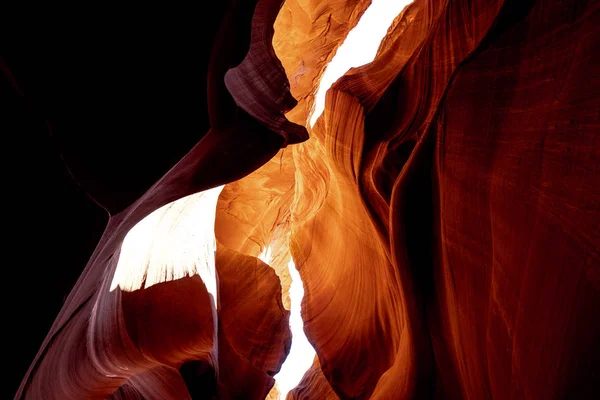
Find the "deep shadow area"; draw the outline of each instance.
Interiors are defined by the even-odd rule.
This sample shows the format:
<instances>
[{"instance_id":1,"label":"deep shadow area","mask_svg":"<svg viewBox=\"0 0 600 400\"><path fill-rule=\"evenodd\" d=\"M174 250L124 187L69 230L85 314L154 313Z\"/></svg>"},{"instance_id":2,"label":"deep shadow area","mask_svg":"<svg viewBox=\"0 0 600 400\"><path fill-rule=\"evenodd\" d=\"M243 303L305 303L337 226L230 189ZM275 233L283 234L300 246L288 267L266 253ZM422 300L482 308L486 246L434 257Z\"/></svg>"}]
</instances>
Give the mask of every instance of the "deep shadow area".
<instances>
[{"instance_id":1,"label":"deep shadow area","mask_svg":"<svg viewBox=\"0 0 600 400\"><path fill-rule=\"evenodd\" d=\"M5 10L9 21L3 19L0 84L0 130L3 136L4 198L9 242L4 245L14 252L5 268L8 272L7 281L23 292L17 297L5 291L9 312L8 344L20 351L12 357L2 399L12 397L57 314L95 247L104 229L108 215L87 194L115 211L126 207L178 161L209 129L206 99L206 75L210 51L225 3L212 4L213 13L195 13L196 7L146 5L142 8L86 5L76 9L51 5L37 7L33 10Z\"/></svg>"}]
</instances>

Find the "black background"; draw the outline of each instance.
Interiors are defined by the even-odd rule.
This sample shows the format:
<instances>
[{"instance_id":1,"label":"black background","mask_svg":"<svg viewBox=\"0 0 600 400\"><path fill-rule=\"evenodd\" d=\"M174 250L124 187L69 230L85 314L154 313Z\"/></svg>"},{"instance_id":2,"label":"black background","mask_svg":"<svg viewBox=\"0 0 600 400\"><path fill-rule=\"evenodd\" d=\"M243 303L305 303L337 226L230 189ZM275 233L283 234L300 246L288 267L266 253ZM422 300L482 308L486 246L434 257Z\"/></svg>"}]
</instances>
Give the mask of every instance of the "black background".
<instances>
[{"instance_id":1,"label":"black background","mask_svg":"<svg viewBox=\"0 0 600 400\"><path fill-rule=\"evenodd\" d=\"M224 6L215 1L210 12L196 8L153 6L131 9L86 5L86 9L49 7L45 9L2 10L0 20L0 134L2 139L4 235L4 302L8 315L3 324L6 374L0 398L12 398L68 294L98 242L108 219L108 213L89 197L89 193L112 209L118 209L134 200L182 157L209 129L206 100L206 73L209 54Z\"/></svg>"}]
</instances>

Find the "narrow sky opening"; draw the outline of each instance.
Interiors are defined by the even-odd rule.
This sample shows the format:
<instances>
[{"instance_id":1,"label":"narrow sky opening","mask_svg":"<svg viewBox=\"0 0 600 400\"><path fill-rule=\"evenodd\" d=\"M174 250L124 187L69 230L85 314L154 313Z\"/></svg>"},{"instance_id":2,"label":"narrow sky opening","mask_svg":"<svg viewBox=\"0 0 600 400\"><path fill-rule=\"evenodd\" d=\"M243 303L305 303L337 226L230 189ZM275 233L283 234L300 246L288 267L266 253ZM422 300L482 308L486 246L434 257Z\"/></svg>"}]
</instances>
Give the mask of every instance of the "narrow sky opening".
<instances>
[{"instance_id":1,"label":"narrow sky opening","mask_svg":"<svg viewBox=\"0 0 600 400\"><path fill-rule=\"evenodd\" d=\"M312 364L316 353L306 336L303 329L304 325L301 315L301 305L304 294L303 283L292 259L289 260L288 267L292 280L290 291L291 310L290 311L290 326L292 333L292 345L289 353L279 373L274 376L278 388L280 393L280 399L285 399L288 392L298 385L304 374L308 370Z\"/></svg>"},{"instance_id":2,"label":"narrow sky opening","mask_svg":"<svg viewBox=\"0 0 600 400\"><path fill-rule=\"evenodd\" d=\"M310 126L312 128L324 110L325 104L325 96L328 89L351 68L359 67L373 61L380 44L394 20L400 13L413 0L373 0L371 5L364 13L355 27L348 34L342 45L338 49L335 55L326 68L319 85L315 100L313 113L310 118Z\"/></svg>"},{"instance_id":3,"label":"narrow sky opening","mask_svg":"<svg viewBox=\"0 0 600 400\"><path fill-rule=\"evenodd\" d=\"M218 197L224 186L214 188L187 196L163 206L151 213L133 227L127 234L123 242L115 273L110 288L110 292L119 287L124 291L133 291L146 288L159 283L179 279L197 274L201 277L208 291L213 297L214 302L217 296L215 261L216 242L214 228Z\"/></svg>"}]
</instances>

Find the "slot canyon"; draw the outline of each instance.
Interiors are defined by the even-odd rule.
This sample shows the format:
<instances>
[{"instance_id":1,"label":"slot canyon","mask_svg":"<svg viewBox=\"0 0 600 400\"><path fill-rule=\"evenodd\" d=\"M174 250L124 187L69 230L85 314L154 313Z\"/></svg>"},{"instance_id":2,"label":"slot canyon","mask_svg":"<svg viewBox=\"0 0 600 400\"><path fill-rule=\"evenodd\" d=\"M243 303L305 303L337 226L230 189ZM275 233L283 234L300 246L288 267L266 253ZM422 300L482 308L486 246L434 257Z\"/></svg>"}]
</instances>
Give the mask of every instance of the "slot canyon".
<instances>
[{"instance_id":1,"label":"slot canyon","mask_svg":"<svg viewBox=\"0 0 600 400\"><path fill-rule=\"evenodd\" d=\"M1 131L5 138L5 217L7 236L5 278L5 398L40 400L100 399L123 400L247 399L252 400L445 399L600 399L600 0L387 0L392 9L379 9L379 25L359 31L361 20L379 0L226 0L197 4L91 5L6 8L0 48ZM381 36L367 52L354 43L377 29ZM333 67L344 54L357 57L356 65Z\"/></svg>"}]
</instances>

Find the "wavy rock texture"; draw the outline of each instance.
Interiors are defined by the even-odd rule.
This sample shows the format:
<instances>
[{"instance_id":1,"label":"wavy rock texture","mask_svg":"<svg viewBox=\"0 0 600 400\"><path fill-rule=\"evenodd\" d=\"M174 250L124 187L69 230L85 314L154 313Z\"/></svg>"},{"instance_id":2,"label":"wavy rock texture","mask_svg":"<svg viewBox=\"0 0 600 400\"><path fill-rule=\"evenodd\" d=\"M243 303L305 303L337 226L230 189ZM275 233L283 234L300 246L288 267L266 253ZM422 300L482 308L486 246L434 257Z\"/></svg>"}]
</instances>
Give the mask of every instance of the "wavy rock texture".
<instances>
[{"instance_id":1,"label":"wavy rock texture","mask_svg":"<svg viewBox=\"0 0 600 400\"><path fill-rule=\"evenodd\" d=\"M297 197L312 193L296 203L291 250L305 285L305 332L316 348L324 378L312 368L289 398L320 399L330 386L340 398L587 398L598 389L598 341L600 326L592 310L599 305L598 266L599 186L591 183L600 174L598 131L599 74L593 69L598 60L599 2L416 1L400 15L371 65L352 70L329 91L324 115L313 129L310 141L293 148L299 174Z\"/></svg>"},{"instance_id":2,"label":"wavy rock texture","mask_svg":"<svg viewBox=\"0 0 600 400\"><path fill-rule=\"evenodd\" d=\"M339 398L328 383L323 375L318 358L316 358L310 369L306 372L300 384L292 391L288 394L287 399L292 399L317 398L327 400L337 400Z\"/></svg>"},{"instance_id":3,"label":"wavy rock texture","mask_svg":"<svg viewBox=\"0 0 600 400\"><path fill-rule=\"evenodd\" d=\"M318 355L289 399L588 399L600 389L600 168L600 2L592 0L535 1L531 0L416 0L395 19L372 64L351 70L327 92L325 111L309 134L304 128L318 80L343 37L357 22L370 1L261 0L255 3L232 0L214 13L218 22L207 39L214 43L205 64L209 131L188 154L152 186L119 195L95 183L89 168L71 158L73 176L112 215L100 242L51 329L20 388L16 398L47 399L109 398L114 399L278 398L273 379L289 350L287 262L291 253L304 283L303 316L307 335ZM109 290L124 237L142 218L171 201L224 184L215 218L217 299L212 299L198 274L136 291Z\"/></svg>"},{"instance_id":4,"label":"wavy rock texture","mask_svg":"<svg viewBox=\"0 0 600 400\"><path fill-rule=\"evenodd\" d=\"M334 388L348 397L362 397L370 395L381 375L393 365L395 349L402 348L402 333L406 326L400 306L391 308L388 304L401 304L402 296L398 273L392 266L388 251L378 238L379 233L373 224L360 195L357 179L360 166L363 141L363 110L357 100L343 93L330 91L327 99L325 119L312 130L311 142L315 149L309 149L309 154L314 157L310 166L301 164L300 171L310 170L310 174L302 179L302 185L296 193L311 190L313 180L326 187L326 191L313 190L322 195L314 197L310 209L306 203L295 209L295 219L306 222L294 224L292 235L292 253L305 285L305 307L303 314L307 336L314 344L325 376ZM347 369L349 365L361 365L361 368ZM307 201L298 196L296 204ZM306 156L298 151L297 160ZM409 354L404 354L404 360L409 360ZM318 243L329 243L319 247Z\"/></svg>"},{"instance_id":5,"label":"wavy rock texture","mask_svg":"<svg viewBox=\"0 0 600 400\"><path fill-rule=\"evenodd\" d=\"M284 309L281 298L281 286L272 269L255 257L246 256L218 245L216 262L219 266L218 273L222 293L219 297L219 359L220 377L218 398L223 399L255 398L263 400L275 382L273 377L279 370L289 350L291 343L291 337L288 325L289 312ZM200 392L196 398L206 397L205 393Z\"/></svg>"},{"instance_id":6,"label":"wavy rock texture","mask_svg":"<svg viewBox=\"0 0 600 400\"><path fill-rule=\"evenodd\" d=\"M291 103L280 103L277 99L291 97L286 88L283 68L276 64L257 65L265 48L252 46L244 50L245 35L228 36L231 20L248 24L254 14L252 32L268 31L282 2L263 0L254 6L233 1L226 10L210 61L209 117L214 121L213 127L189 153L142 196L122 211L115 211L115 202L107 202L106 208L111 214L106 230L89 262L63 307L20 387L17 398L46 399L133 398L202 398L215 396L219 398L265 398L274 382L272 376L278 371L289 348L288 314L281 302L281 287L275 273L255 257L245 256L219 245L216 254L216 272L219 277L217 308L199 275L194 275L130 292L109 291L124 236L138 221L163 205L191 194L233 181L252 172L274 156L286 140L297 141L296 134L306 138L306 129L283 120L282 116ZM261 93L262 102L247 103L234 101L253 89L251 83L241 82L227 89L224 83L228 64L239 58L243 51L249 54L242 65L273 97ZM95 188L90 188L99 203L107 194L95 195ZM269 110L268 116L260 114L264 110Z\"/></svg>"},{"instance_id":7,"label":"wavy rock texture","mask_svg":"<svg viewBox=\"0 0 600 400\"><path fill-rule=\"evenodd\" d=\"M314 0L286 0L274 24L273 47L287 73L290 84L290 92L298 102L297 106L290 110L287 115L290 120L302 125L306 125L312 108L320 79L327 65L349 32L357 23L370 4L371 0L322 1Z\"/></svg>"},{"instance_id":8,"label":"wavy rock texture","mask_svg":"<svg viewBox=\"0 0 600 400\"><path fill-rule=\"evenodd\" d=\"M215 224L215 234L218 240L227 247L243 254L255 257L260 255L270 259L269 264L279 277L282 285L283 303L286 309L290 309L289 291L291 284L291 278L288 269L288 263L291 256L289 249L289 232L292 224L290 207L295 193L295 165L290 147L282 150L263 166L248 176L225 187L217 204L217 214Z\"/></svg>"}]
</instances>

